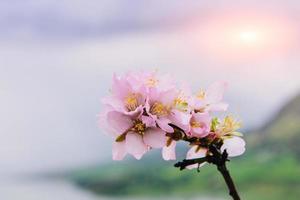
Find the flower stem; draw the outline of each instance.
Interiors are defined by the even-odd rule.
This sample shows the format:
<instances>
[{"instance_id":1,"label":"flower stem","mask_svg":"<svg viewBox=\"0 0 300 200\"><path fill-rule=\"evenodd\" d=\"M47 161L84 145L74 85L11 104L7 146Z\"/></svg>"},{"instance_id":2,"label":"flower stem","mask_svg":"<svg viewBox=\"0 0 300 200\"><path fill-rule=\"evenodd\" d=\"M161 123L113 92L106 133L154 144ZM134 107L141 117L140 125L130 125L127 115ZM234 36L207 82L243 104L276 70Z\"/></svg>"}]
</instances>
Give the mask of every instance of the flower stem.
<instances>
[{"instance_id":1,"label":"flower stem","mask_svg":"<svg viewBox=\"0 0 300 200\"><path fill-rule=\"evenodd\" d=\"M231 177L229 172L226 166L226 163L225 163L221 165L218 165L217 168L220 173L221 173L227 185L229 191L229 195L235 200L240 200L240 198L235 186L232 178Z\"/></svg>"}]
</instances>

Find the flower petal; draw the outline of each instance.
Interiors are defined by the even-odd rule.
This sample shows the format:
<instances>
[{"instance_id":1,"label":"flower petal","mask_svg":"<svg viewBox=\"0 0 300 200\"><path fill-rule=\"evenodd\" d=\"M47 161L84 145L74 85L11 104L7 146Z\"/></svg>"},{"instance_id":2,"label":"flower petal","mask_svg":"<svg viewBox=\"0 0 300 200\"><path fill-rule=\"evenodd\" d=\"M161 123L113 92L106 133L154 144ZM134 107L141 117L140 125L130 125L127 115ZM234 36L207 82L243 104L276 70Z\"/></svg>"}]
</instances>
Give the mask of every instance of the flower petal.
<instances>
[{"instance_id":1,"label":"flower petal","mask_svg":"<svg viewBox=\"0 0 300 200\"><path fill-rule=\"evenodd\" d=\"M198 127L196 128L192 128L191 131L192 134L191 135L195 137L202 138L208 135L209 134L209 130L208 132L207 128L202 128Z\"/></svg>"},{"instance_id":2,"label":"flower petal","mask_svg":"<svg viewBox=\"0 0 300 200\"><path fill-rule=\"evenodd\" d=\"M170 145L168 146L164 146L162 150L162 156L164 160L175 160L176 158L176 153L175 149L176 145L176 141L172 141Z\"/></svg>"},{"instance_id":3,"label":"flower petal","mask_svg":"<svg viewBox=\"0 0 300 200\"><path fill-rule=\"evenodd\" d=\"M215 103L220 102L223 98L223 96L228 84L224 81L219 81L210 85L206 91L206 96L205 96L208 103Z\"/></svg>"},{"instance_id":4,"label":"flower petal","mask_svg":"<svg viewBox=\"0 0 300 200\"><path fill-rule=\"evenodd\" d=\"M131 118L130 117L123 114L119 112L114 111L110 111L112 112L107 113L107 121L111 127L115 130L117 136L123 133L129 129L129 128L133 126L133 123Z\"/></svg>"},{"instance_id":5,"label":"flower petal","mask_svg":"<svg viewBox=\"0 0 300 200\"><path fill-rule=\"evenodd\" d=\"M226 111L228 107L228 104L223 102L218 103L210 104L207 109L210 111L214 112L217 111Z\"/></svg>"},{"instance_id":6,"label":"flower petal","mask_svg":"<svg viewBox=\"0 0 300 200\"><path fill-rule=\"evenodd\" d=\"M176 125L177 126L185 131L189 131L189 127L190 127L189 123L191 118L191 114L190 113L182 112L178 110L172 110L171 121L172 119L172 124Z\"/></svg>"},{"instance_id":7,"label":"flower petal","mask_svg":"<svg viewBox=\"0 0 300 200\"><path fill-rule=\"evenodd\" d=\"M129 93L131 88L130 87L129 82L123 77L119 77L115 74L114 73L113 78L112 88L111 90L113 95L121 99L125 98Z\"/></svg>"},{"instance_id":8,"label":"flower petal","mask_svg":"<svg viewBox=\"0 0 300 200\"><path fill-rule=\"evenodd\" d=\"M209 134L210 124L211 118L209 114L210 113L195 113L192 115L191 122L191 135L197 137L204 137Z\"/></svg>"},{"instance_id":9,"label":"flower petal","mask_svg":"<svg viewBox=\"0 0 300 200\"><path fill-rule=\"evenodd\" d=\"M127 154L126 149L126 145L125 141L121 142L115 142L113 143L112 152L113 160L123 160L123 159L126 155Z\"/></svg>"},{"instance_id":10,"label":"flower petal","mask_svg":"<svg viewBox=\"0 0 300 200\"><path fill-rule=\"evenodd\" d=\"M206 124L206 125L210 125L209 124L211 120L211 118L209 114L210 113L204 112L206 113L194 113L192 117L192 120L195 120L197 122L202 122Z\"/></svg>"},{"instance_id":11,"label":"flower petal","mask_svg":"<svg viewBox=\"0 0 300 200\"><path fill-rule=\"evenodd\" d=\"M156 120L157 123L160 128L165 131L170 133L174 132L174 129L168 124L172 122L168 119L166 118L165 118L160 118Z\"/></svg>"},{"instance_id":12,"label":"flower petal","mask_svg":"<svg viewBox=\"0 0 300 200\"><path fill-rule=\"evenodd\" d=\"M147 152L148 148L146 144L144 144L142 136L138 134L133 132L129 132L126 136L126 150L129 154L133 155L136 159L140 160L142 156Z\"/></svg>"},{"instance_id":13,"label":"flower petal","mask_svg":"<svg viewBox=\"0 0 300 200\"><path fill-rule=\"evenodd\" d=\"M121 112L124 112L125 110L124 104L120 99L115 97L116 96L108 96L103 98L102 97L101 102L105 105L107 105L112 107L113 109L113 110Z\"/></svg>"},{"instance_id":14,"label":"flower petal","mask_svg":"<svg viewBox=\"0 0 300 200\"><path fill-rule=\"evenodd\" d=\"M147 127L152 127L156 125L155 122L155 120L151 117L143 115L141 117L142 121L146 126Z\"/></svg>"},{"instance_id":15,"label":"flower petal","mask_svg":"<svg viewBox=\"0 0 300 200\"><path fill-rule=\"evenodd\" d=\"M173 104L174 100L176 97L178 93L178 92L175 88L171 88L173 89L170 89L166 91L160 93L159 96L160 94L159 98L160 102L164 104L165 105L169 105Z\"/></svg>"},{"instance_id":16,"label":"flower petal","mask_svg":"<svg viewBox=\"0 0 300 200\"><path fill-rule=\"evenodd\" d=\"M225 139L221 148L222 153L226 148L226 150L227 152L230 157L238 156L244 153L245 151L245 142L242 138L238 137L234 137L226 139Z\"/></svg>"},{"instance_id":17,"label":"flower petal","mask_svg":"<svg viewBox=\"0 0 300 200\"><path fill-rule=\"evenodd\" d=\"M155 148L160 148L166 145L167 138L166 135L165 131L162 130L158 128L149 128L145 133L143 137L144 142L149 146Z\"/></svg>"},{"instance_id":18,"label":"flower petal","mask_svg":"<svg viewBox=\"0 0 300 200\"><path fill-rule=\"evenodd\" d=\"M114 136L116 135L116 133L114 129L112 129L112 127L108 124L107 119L107 114L112 111L112 108L110 106L104 105L104 109L103 110L98 116L98 125L100 129L102 129L105 134L110 134Z\"/></svg>"},{"instance_id":19,"label":"flower petal","mask_svg":"<svg viewBox=\"0 0 300 200\"><path fill-rule=\"evenodd\" d=\"M186 158L187 159L201 158L206 156L207 151L208 150L204 148L200 148L197 152L198 146L193 146L188 152ZM190 165L185 168L190 169L198 168L198 164L193 164L195 165ZM206 162L205 162L201 164L200 165L201 168Z\"/></svg>"}]
</instances>

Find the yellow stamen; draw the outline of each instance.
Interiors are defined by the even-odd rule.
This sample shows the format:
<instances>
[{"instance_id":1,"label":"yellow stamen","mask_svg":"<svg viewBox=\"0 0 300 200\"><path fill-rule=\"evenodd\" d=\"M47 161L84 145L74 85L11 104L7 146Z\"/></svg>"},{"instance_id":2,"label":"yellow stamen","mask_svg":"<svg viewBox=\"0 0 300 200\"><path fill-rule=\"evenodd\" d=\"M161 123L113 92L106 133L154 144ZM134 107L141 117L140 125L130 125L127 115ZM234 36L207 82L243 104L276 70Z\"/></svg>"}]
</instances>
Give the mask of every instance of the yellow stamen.
<instances>
[{"instance_id":1,"label":"yellow stamen","mask_svg":"<svg viewBox=\"0 0 300 200\"><path fill-rule=\"evenodd\" d=\"M159 80L153 77L152 77L148 79L147 78L146 85L150 87L154 87L157 86L157 85L159 81Z\"/></svg>"},{"instance_id":2,"label":"yellow stamen","mask_svg":"<svg viewBox=\"0 0 300 200\"><path fill-rule=\"evenodd\" d=\"M203 128L205 126L204 123L200 122L192 121L191 123L191 127L196 128Z\"/></svg>"},{"instance_id":3,"label":"yellow stamen","mask_svg":"<svg viewBox=\"0 0 300 200\"><path fill-rule=\"evenodd\" d=\"M134 111L139 105L139 99L141 96L140 94L136 93L131 93L125 98L124 102L125 100L125 106L128 110L129 111Z\"/></svg>"},{"instance_id":4,"label":"yellow stamen","mask_svg":"<svg viewBox=\"0 0 300 200\"><path fill-rule=\"evenodd\" d=\"M150 110L150 113L154 115L160 116L164 116L168 114L169 112L169 111L168 107L164 106L163 104L159 102L155 102L152 106Z\"/></svg>"},{"instance_id":5,"label":"yellow stamen","mask_svg":"<svg viewBox=\"0 0 300 200\"><path fill-rule=\"evenodd\" d=\"M204 90L201 89L197 94L196 97L201 100L205 99L206 94Z\"/></svg>"},{"instance_id":6,"label":"yellow stamen","mask_svg":"<svg viewBox=\"0 0 300 200\"><path fill-rule=\"evenodd\" d=\"M134 125L132 129L132 131L133 131L141 135L144 135L146 129L146 125L141 121L140 120L136 120L135 122L134 120Z\"/></svg>"},{"instance_id":7,"label":"yellow stamen","mask_svg":"<svg viewBox=\"0 0 300 200\"><path fill-rule=\"evenodd\" d=\"M225 135L230 135L234 133L235 131L241 127L241 123L236 121L235 119L234 121L234 118L230 116L226 116L223 122L222 127L222 134Z\"/></svg>"},{"instance_id":8,"label":"yellow stamen","mask_svg":"<svg viewBox=\"0 0 300 200\"><path fill-rule=\"evenodd\" d=\"M175 105L173 106L179 110L184 111L185 111L187 110L188 104L182 97L176 97L178 98L174 99L173 105Z\"/></svg>"}]
</instances>

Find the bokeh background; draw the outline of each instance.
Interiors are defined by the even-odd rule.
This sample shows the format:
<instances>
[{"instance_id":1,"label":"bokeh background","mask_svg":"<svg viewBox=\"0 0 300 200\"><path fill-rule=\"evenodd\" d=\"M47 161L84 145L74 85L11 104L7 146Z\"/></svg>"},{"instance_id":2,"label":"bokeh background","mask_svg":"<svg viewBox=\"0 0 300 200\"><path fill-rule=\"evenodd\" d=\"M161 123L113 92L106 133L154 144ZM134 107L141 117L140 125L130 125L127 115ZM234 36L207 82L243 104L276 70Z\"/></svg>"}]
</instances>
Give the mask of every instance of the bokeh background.
<instances>
[{"instance_id":1,"label":"bokeh background","mask_svg":"<svg viewBox=\"0 0 300 200\"><path fill-rule=\"evenodd\" d=\"M104 135L97 125L97 115L101 110L100 99L108 93L113 72L121 74L129 70L157 70L161 73L171 73L178 80L188 81L196 91L217 80L226 80L231 84L224 99L231 104L229 112L243 121L248 149L245 156L235 159L230 165L243 199L298 199L300 195L300 96L300 2L296 0L242 1L166 0L162 1L116 0L0 0L0 195L0 199L18 200L55 199L91 200L113 198L164 199L176 197L180 199L228 199L223 181L212 167L204 167L200 174L193 172L179 172L171 167L173 163L162 162L158 151L148 155L139 162L129 158L122 162L111 162L111 138Z\"/></svg>"}]
</instances>

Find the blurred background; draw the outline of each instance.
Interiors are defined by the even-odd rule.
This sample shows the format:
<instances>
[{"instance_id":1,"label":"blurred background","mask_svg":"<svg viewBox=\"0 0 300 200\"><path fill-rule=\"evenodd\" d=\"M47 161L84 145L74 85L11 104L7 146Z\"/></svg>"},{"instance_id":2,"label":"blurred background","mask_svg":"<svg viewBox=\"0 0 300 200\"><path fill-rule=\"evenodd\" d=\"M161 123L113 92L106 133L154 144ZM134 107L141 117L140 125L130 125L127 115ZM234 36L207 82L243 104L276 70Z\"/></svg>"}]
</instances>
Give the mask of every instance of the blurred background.
<instances>
[{"instance_id":1,"label":"blurred background","mask_svg":"<svg viewBox=\"0 0 300 200\"><path fill-rule=\"evenodd\" d=\"M227 80L230 85L224 100L230 103L230 112L243 121L243 129L247 143L247 151L244 156L232 160L229 167L243 199L252 200L299 199L300 193L300 17L300 2L296 0L242 1L166 0L162 1L118 0L0 0L0 193L0 199L11 200L50 200L140 199L196 199L203 200L228 199L225 184L214 167L205 166L198 175L197 171L180 172L172 167L175 162L163 162L158 151L148 154L139 162L129 158L122 162L111 162L111 140L97 127L97 115L101 110L100 98L108 94L113 72L121 74L129 70L157 70L161 73L170 73L179 80L188 81L196 91L217 80ZM177 152L185 152L185 147L180 147Z\"/></svg>"}]
</instances>

